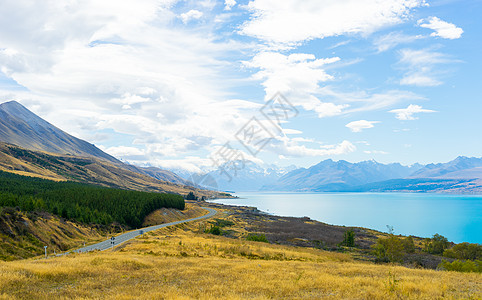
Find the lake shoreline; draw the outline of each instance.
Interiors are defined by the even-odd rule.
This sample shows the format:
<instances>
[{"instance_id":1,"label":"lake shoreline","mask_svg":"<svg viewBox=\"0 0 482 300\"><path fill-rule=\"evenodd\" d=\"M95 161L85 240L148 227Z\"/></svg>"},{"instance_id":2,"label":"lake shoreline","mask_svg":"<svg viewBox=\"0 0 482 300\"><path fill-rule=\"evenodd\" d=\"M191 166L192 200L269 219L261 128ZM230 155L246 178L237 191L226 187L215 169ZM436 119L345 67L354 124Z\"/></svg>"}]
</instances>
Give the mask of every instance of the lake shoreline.
<instances>
[{"instance_id":1,"label":"lake shoreline","mask_svg":"<svg viewBox=\"0 0 482 300\"><path fill-rule=\"evenodd\" d=\"M411 235L428 238L436 233L444 235L450 240L458 243L463 242L482 243L482 238L477 230L482 224L482 196L472 195L455 195L400 193L333 193L258 192L254 193L236 193L237 199L216 199L211 201L228 205L256 207L260 211L270 214L289 217L302 217L306 216L318 221L339 226L344 226L368 228L382 232L387 232L387 225L394 226L396 234Z\"/></svg>"}]
</instances>

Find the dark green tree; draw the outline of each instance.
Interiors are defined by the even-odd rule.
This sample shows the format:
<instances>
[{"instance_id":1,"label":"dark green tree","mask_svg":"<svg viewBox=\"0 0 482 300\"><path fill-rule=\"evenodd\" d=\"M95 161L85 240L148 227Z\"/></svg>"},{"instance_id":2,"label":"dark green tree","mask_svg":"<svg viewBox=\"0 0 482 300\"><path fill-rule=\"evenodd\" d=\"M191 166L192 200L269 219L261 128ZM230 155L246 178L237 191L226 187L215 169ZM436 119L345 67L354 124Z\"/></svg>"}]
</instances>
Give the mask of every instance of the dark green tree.
<instances>
[{"instance_id":1,"label":"dark green tree","mask_svg":"<svg viewBox=\"0 0 482 300\"><path fill-rule=\"evenodd\" d=\"M186 197L186 200L196 200L198 199L192 191L188 193Z\"/></svg>"},{"instance_id":2,"label":"dark green tree","mask_svg":"<svg viewBox=\"0 0 482 300\"><path fill-rule=\"evenodd\" d=\"M432 238L426 243L425 248L426 252L433 254L442 255L446 249L450 246L450 242L448 241L446 237L443 236L438 234L434 234Z\"/></svg>"},{"instance_id":3,"label":"dark green tree","mask_svg":"<svg viewBox=\"0 0 482 300\"><path fill-rule=\"evenodd\" d=\"M354 247L355 245L355 234L353 230L348 230L344 232L344 238L340 245L348 247Z\"/></svg>"}]
</instances>

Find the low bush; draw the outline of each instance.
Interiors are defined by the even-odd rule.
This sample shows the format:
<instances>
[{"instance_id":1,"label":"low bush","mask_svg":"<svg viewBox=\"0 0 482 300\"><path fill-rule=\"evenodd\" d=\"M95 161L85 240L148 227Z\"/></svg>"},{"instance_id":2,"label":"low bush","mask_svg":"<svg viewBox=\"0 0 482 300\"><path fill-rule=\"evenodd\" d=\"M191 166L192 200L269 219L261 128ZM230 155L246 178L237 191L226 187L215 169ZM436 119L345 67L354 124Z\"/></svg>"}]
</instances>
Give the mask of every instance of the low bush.
<instances>
[{"instance_id":1,"label":"low bush","mask_svg":"<svg viewBox=\"0 0 482 300\"><path fill-rule=\"evenodd\" d=\"M222 233L222 232L219 226L211 226L208 230L207 228L205 232L209 234L217 235L221 235Z\"/></svg>"},{"instance_id":2,"label":"low bush","mask_svg":"<svg viewBox=\"0 0 482 300\"><path fill-rule=\"evenodd\" d=\"M269 242L264 234L249 234L246 238L246 240L251 241L262 242L269 243Z\"/></svg>"},{"instance_id":3,"label":"low bush","mask_svg":"<svg viewBox=\"0 0 482 300\"><path fill-rule=\"evenodd\" d=\"M221 228L226 227L232 226L236 224L235 223L229 220L221 219L214 219L213 225L218 226Z\"/></svg>"},{"instance_id":4,"label":"low bush","mask_svg":"<svg viewBox=\"0 0 482 300\"><path fill-rule=\"evenodd\" d=\"M482 245L468 243L464 242L456 245L450 249L445 250L442 254L446 257L465 260L482 260Z\"/></svg>"},{"instance_id":5,"label":"low bush","mask_svg":"<svg viewBox=\"0 0 482 300\"><path fill-rule=\"evenodd\" d=\"M465 261L457 260L450 262L444 260L439 264L438 268L446 270L448 271L469 272L473 272L482 273L482 260L474 260L476 261L469 260Z\"/></svg>"},{"instance_id":6,"label":"low bush","mask_svg":"<svg viewBox=\"0 0 482 300\"><path fill-rule=\"evenodd\" d=\"M406 253L414 253L416 248L415 247L414 241L412 237L413 236L409 236L402 240L402 244L404 249Z\"/></svg>"},{"instance_id":7,"label":"low bush","mask_svg":"<svg viewBox=\"0 0 482 300\"><path fill-rule=\"evenodd\" d=\"M391 233L388 238L379 238L376 244L372 246L374 250L373 252L376 257L376 262L402 262L403 258L405 254L403 244L401 239Z\"/></svg>"}]
</instances>

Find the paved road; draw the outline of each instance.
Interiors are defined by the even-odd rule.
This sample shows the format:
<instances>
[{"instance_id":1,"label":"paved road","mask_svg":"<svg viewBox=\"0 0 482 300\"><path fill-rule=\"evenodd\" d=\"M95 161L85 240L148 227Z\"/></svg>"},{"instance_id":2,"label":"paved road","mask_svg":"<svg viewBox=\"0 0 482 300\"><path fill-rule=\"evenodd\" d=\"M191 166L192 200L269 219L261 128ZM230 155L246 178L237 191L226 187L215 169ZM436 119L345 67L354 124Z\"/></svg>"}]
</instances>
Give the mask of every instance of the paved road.
<instances>
[{"instance_id":1,"label":"paved road","mask_svg":"<svg viewBox=\"0 0 482 300\"><path fill-rule=\"evenodd\" d=\"M93 245L87 246L76 250L70 251L79 253L87 252L97 250L103 251L108 249L118 245L144 233L162 228L173 225L194 221L209 218L215 215L217 211L211 208L203 207L202 208L210 212L206 215L190 219L172 222L143 228L135 230L119 235L115 237Z\"/></svg>"}]
</instances>

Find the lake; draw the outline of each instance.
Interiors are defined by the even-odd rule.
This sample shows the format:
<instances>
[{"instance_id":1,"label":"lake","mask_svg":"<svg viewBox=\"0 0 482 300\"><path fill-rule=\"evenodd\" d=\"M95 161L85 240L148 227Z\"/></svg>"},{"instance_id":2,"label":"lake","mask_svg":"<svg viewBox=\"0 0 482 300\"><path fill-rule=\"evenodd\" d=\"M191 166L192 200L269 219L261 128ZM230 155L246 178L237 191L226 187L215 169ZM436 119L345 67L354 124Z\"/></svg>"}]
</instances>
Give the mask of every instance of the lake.
<instances>
[{"instance_id":1,"label":"lake","mask_svg":"<svg viewBox=\"0 0 482 300\"><path fill-rule=\"evenodd\" d=\"M217 202L231 205L252 206L262 211L281 216L309 217L316 220L330 224L339 225L364 227L387 232L387 225L393 226L395 234L412 235L423 237L430 237L436 233L440 234L457 243L461 242L482 243L482 196L409 193L290 193L255 192L251 193L235 193L240 199L226 199L214 200Z\"/></svg>"}]
</instances>

